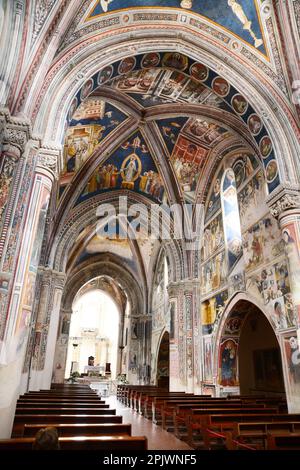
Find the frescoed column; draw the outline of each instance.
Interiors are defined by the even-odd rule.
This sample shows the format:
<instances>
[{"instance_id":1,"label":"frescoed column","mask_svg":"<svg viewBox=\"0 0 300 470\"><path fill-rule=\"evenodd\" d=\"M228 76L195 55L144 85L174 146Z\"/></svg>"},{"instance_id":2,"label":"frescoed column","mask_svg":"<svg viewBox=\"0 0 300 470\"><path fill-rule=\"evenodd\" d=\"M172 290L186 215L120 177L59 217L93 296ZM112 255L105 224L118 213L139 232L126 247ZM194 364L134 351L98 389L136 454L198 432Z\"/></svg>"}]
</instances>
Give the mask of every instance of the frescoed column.
<instances>
[{"instance_id":1,"label":"frescoed column","mask_svg":"<svg viewBox=\"0 0 300 470\"><path fill-rule=\"evenodd\" d=\"M5 346L5 331L7 330L9 301L15 268L18 257L21 238L23 233L20 229L24 223L26 210L25 209L29 199L28 196L33 180L34 157L36 150L31 146L27 145L30 138L30 128L28 123L10 117L8 113L0 113L0 117L2 125L2 138L0 160L0 339L2 339L0 357L7 355L4 350ZM5 361L5 356L2 362Z\"/></svg>"},{"instance_id":2,"label":"frescoed column","mask_svg":"<svg viewBox=\"0 0 300 470\"><path fill-rule=\"evenodd\" d=\"M170 360L169 383L170 391L175 391L182 390L184 377L180 371L180 353L182 353L183 345L183 316L179 315L180 305L180 297L179 283L171 283L168 286L168 292L170 307L170 349L169 362Z\"/></svg>"},{"instance_id":3,"label":"frescoed column","mask_svg":"<svg viewBox=\"0 0 300 470\"><path fill-rule=\"evenodd\" d=\"M60 313L58 333L55 352L53 371L53 383L64 383L66 363L67 359L69 340L69 333L71 321L72 314L72 310L61 309Z\"/></svg>"},{"instance_id":4,"label":"frescoed column","mask_svg":"<svg viewBox=\"0 0 300 470\"><path fill-rule=\"evenodd\" d=\"M29 390L35 390L50 388L51 383L59 321L59 317L62 295L66 278L64 273L54 271L47 268L39 268L40 282L39 280L40 291L36 293L39 299L36 312L35 336L32 355L30 377Z\"/></svg>"},{"instance_id":5,"label":"frescoed column","mask_svg":"<svg viewBox=\"0 0 300 470\"><path fill-rule=\"evenodd\" d=\"M286 310L285 314L289 316L289 323L295 326L288 331L282 334L280 338L282 350L283 367L289 411L295 413L300 411L300 188L291 186L287 187L281 186L276 192L269 197L269 203L271 214L278 219L284 245L284 249L287 260L289 275L289 281L291 294L290 305Z\"/></svg>"}]
</instances>

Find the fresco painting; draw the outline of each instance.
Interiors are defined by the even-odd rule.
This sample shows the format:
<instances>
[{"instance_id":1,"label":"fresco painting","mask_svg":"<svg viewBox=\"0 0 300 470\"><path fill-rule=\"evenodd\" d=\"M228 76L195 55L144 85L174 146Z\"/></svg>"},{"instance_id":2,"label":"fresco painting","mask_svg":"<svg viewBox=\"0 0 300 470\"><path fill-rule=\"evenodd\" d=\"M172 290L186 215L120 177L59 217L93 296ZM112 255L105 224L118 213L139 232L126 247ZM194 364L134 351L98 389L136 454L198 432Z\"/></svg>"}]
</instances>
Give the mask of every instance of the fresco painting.
<instances>
[{"instance_id":1,"label":"fresco painting","mask_svg":"<svg viewBox=\"0 0 300 470\"><path fill-rule=\"evenodd\" d=\"M204 230L203 242L202 253L202 260L205 260L210 257L213 253L224 245L224 238L223 225L222 214L220 214L214 218Z\"/></svg>"},{"instance_id":2,"label":"fresco painting","mask_svg":"<svg viewBox=\"0 0 300 470\"><path fill-rule=\"evenodd\" d=\"M221 200L220 195L221 185L221 181L223 174L223 169L221 169L218 174L215 180L213 181L211 195L210 193L208 204L206 210L205 223L213 217L217 211L221 209Z\"/></svg>"},{"instance_id":3,"label":"fresco painting","mask_svg":"<svg viewBox=\"0 0 300 470\"><path fill-rule=\"evenodd\" d=\"M204 366L204 380L209 382L212 381L213 377L212 363L213 357L212 344L212 340L211 336L207 337L203 337L203 346Z\"/></svg>"},{"instance_id":4,"label":"fresco painting","mask_svg":"<svg viewBox=\"0 0 300 470\"><path fill-rule=\"evenodd\" d=\"M161 203L164 197L164 185L144 139L138 131L126 141L101 165L97 168L77 202L79 203L104 191L120 189L126 189L142 193L152 198Z\"/></svg>"},{"instance_id":5,"label":"fresco painting","mask_svg":"<svg viewBox=\"0 0 300 470\"><path fill-rule=\"evenodd\" d=\"M267 191L264 176L262 170L259 170L246 186L238 193L238 199L240 211L240 216L242 232L254 223L259 220L268 212L268 208L266 204Z\"/></svg>"},{"instance_id":6,"label":"fresco painting","mask_svg":"<svg viewBox=\"0 0 300 470\"><path fill-rule=\"evenodd\" d=\"M60 177L60 185L62 189L71 181L76 171L78 171L101 142L121 123L128 117L125 114L113 106L96 97L90 97L82 103L74 113L69 127L67 130L64 145L64 167Z\"/></svg>"},{"instance_id":7,"label":"fresco painting","mask_svg":"<svg viewBox=\"0 0 300 470\"><path fill-rule=\"evenodd\" d=\"M255 269L263 263L268 264L273 260L282 254L284 247L284 242L280 236L280 230L277 222L272 216L267 216L257 223L255 224L243 234L243 251L245 262L245 269L248 271Z\"/></svg>"},{"instance_id":8,"label":"fresco painting","mask_svg":"<svg viewBox=\"0 0 300 470\"><path fill-rule=\"evenodd\" d=\"M229 277L229 295L233 295L235 292L239 292L247 290L246 289L245 275L244 271L234 274Z\"/></svg>"},{"instance_id":9,"label":"fresco painting","mask_svg":"<svg viewBox=\"0 0 300 470\"><path fill-rule=\"evenodd\" d=\"M288 387L288 392L300 396L300 354L299 345L296 334L291 334L284 337L284 347L286 359L286 362L288 366L287 373L288 383L289 389Z\"/></svg>"},{"instance_id":10,"label":"fresco painting","mask_svg":"<svg viewBox=\"0 0 300 470\"><path fill-rule=\"evenodd\" d=\"M217 144L217 143L225 138L225 134L228 132L225 128L220 126L212 121L202 118L191 118L186 126L184 130L185 133L190 135L198 140L206 146L213 146Z\"/></svg>"},{"instance_id":11,"label":"fresco painting","mask_svg":"<svg viewBox=\"0 0 300 470\"><path fill-rule=\"evenodd\" d=\"M282 230L282 237L284 245L284 249L288 262L290 281L292 294L293 298L298 314L298 324L300 324L300 220L298 219L294 223L290 223L284 226Z\"/></svg>"},{"instance_id":12,"label":"fresco painting","mask_svg":"<svg viewBox=\"0 0 300 470\"><path fill-rule=\"evenodd\" d=\"M202 294L208 294L209 292L217 290L221 288L227 280L227 264L225 260L225 252L223 251L212 258L202 266L202 286L201 290Z\"/></svg>"},{"instance_id":13,"label":"fresco painting","mask_svg":"<svg viewBox=\"0 0 300 470\"><path fill-rule=\"evenodd\" d=\"M245 318L245 316L244 312L242 313L232 311L231 313L226 321L224 328L224 334L226 335L233 336L239 336L241 330L242 324Z\"/></svg>"},{"instance_id":14,"label":"fresco painting","mask_svg":"<svg viewBox=\"0 0 300 470\"><path fill-rule=\"evenodd\" d=\"M213 297L201 303L201 315L202 331L203 335L207 335L212 333L215 325L217 324L221 317L226 305L228 298L228 291L226 290L217 294Z\"/></svg>"},{"instance_id":15,"label":"fresco painting","mask_svg":"<svg viewBox=\"0 0 300 470\"><path fill-rule=\"evenodd\" d=\"M290 288L290 282L288 270L286 262L282 261L263 269L257 273L250 276L247 280L247 287L248 291L262 301L266 309L274 329L284 329L294 327L296 324L296 312Z\"/></svg>"},{"instance_id":16,"label":"fresco painting","mask_svg":"<svg viewBox=\"0 0 300 470\"><path fill-rule=\"evenodd\" d=\"M197 184L201 170L208 154L208 150L181 136L180 136L176 144L171 158L171 162L182 190L187 200L194 201Z\"/></svg>"},{"instance_id":17,"label":"fresco painting","mask_svg":"<svg viewBox=\"0 0 300 470\"><path fill-rule=\"evenodd\" d=\"M258 167L258 162L254 155L245 152L235 157L235 159L231 166L234 172L235 176L236 185L237 189L247 180L252 176L254 172Z\"/></svg>"},{"instance_id":18,"label":"fresco painting","mask_svg":"<svg viewBox=\"0 0 300 470\"><path fill-rule=\"evenodd\" d=\"M171 156L177 141L178 137L182 131L185 125L189 118L183 117L177 117L173 119L166 119L155 121L158 127L167 148L169 155Z\"/></svg>"},{"instance_id":19,"label":"fresco painting","mask_svg":"<svg viewBox=\"0 0 300 470\"><path fill-rule=\"evenodd\" d=\"M122 9L144 7L167 7L180 8L190 10L194 13L205 16L210 20L222 26L237 35L245 41L265 54L265 49L263 37L260 25L260 20L258 6L256 0L251 2L244 0L220 0L217 2L192 0L191 2L185 2L181 0L143 0L143 3L139 0L95 0L91 2L91 7L86 19L86 21L90 21L96 18L100 15Z\"/></svg>"},{"instance_id":20,"label":"fresco painting","mask_svg":"<svg viewBox=\"0 0 300 470\"><path fill-rule=\"evenodd\" d=\"M238 343L233 337L222 342L220 348L219 369L219 373L220 385L227 386L234 386L238 385L237 357L238 347Z\"/></svg>"}]
</instances>

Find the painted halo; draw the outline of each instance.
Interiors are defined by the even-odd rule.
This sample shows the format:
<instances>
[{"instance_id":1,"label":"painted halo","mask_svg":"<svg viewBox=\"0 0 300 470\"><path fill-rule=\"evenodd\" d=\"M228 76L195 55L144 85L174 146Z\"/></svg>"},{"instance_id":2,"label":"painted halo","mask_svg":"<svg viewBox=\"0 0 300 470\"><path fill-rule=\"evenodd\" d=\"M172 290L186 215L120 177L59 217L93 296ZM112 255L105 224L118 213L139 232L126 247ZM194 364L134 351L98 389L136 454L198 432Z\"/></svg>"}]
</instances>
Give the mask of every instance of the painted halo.
<instances>
[{"instance_id":1,"label":"painted halo","mask_svg":"<svg viewBox=\"0 0 300 470\"><path fill-rule=\"evenodd\" d=\"M277 177L278 173L278 168L276 160L272 160L267 164L266 169L266 178L268 183L271 183Z\"/></svg>"}]
</instances>

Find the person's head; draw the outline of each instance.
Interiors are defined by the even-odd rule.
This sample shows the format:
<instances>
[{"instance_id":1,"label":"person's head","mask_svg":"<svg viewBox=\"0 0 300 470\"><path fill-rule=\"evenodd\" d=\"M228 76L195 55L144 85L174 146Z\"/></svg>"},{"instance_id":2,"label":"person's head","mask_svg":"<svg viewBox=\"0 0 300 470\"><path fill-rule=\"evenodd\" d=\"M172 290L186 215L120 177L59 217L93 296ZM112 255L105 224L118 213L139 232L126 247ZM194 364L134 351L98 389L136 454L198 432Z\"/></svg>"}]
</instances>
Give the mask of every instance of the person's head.
<instances>
[{"instance_id":1,"label":"person's head","mask_svg":"<svg viewBox=\"0 0 300 470\"><path fill-rule=\"evenodd\" d=\"M33 450L59 450L60 448L57 429L54 427L46 427L48 428L43 428L38 431L35 437L35 440L33 444Z\"/></svg>"}]
</instances>

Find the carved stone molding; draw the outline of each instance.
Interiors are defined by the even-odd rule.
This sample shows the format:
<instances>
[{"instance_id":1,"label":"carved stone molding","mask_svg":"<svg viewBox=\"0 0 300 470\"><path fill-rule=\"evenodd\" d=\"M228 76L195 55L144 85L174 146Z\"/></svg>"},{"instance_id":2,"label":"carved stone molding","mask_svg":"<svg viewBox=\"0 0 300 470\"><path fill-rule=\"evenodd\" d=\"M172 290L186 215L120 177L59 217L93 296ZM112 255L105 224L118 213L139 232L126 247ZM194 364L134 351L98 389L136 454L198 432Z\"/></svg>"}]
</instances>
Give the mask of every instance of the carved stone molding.
<instances>
[{"instance_id":1,"label":"carved stone molding","mask_svg":"<svg viewBox=\"0 0 300 470\"><path fill-rule=\"evenodd\" d=\"M9 112L5 107L0 110L0 118L3 135L2 139L5 146L17 148L20 152L23 152L27 143L32 137L31 127L30 123L26 118L22 118L12 117Z\"/></svg>"},{"instance_id":2,"label":"carved stone molding","mask_svg":"<svg viewBox=\"0 0 300 470\"><path fill-rule=\"evenodd\" d=\"M44 169L48 170L52 172L56 175L58 171L58 167L59 151L57 150L52 150L43 148L39 150L37 166Z\"/></svg>"},{"instance_id":3,"label":"carved stone molding","mask_svg":"<svg viewBox=\"0 0 300 470\"><path fill-rule=\"evenodd\" d=\"M270 208L270 211L273 217L278 218L285 212L290 210L299 209L300 211L300 187L293 185L280 185L275 192L271 194L267 200L267 203Z\"/></svg>"},{"instance_id":4,"label":"carved stone molding","mask_svg":"<svg viewBox=\"0 0 300 470\"><path fill-rule=\"evenodd\" d=\"M26 131L17 128L7 127L6 127L4 131L4 133L3 144L6 145L10 146L15 147L22 152L24 151L26 143L27 143L28 139L28 135Z\"/></svg>"}]
</instances>

